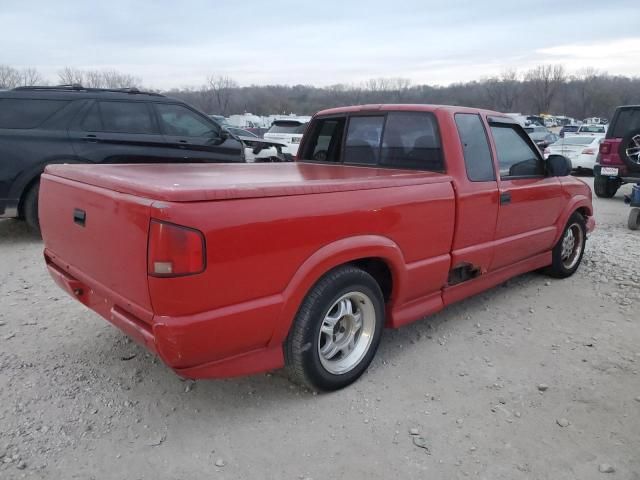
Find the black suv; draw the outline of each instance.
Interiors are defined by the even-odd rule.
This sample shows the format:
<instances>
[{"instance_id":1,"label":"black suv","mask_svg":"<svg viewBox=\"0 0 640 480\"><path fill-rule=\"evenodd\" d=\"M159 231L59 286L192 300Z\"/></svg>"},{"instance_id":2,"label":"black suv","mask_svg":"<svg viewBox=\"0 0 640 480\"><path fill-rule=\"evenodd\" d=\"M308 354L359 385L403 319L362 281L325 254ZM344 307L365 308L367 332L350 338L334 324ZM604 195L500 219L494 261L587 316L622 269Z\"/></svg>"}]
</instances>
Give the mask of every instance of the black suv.
<instances>
[{"instance_id":1,"label":"black suv","mask_svg":"<svg viewBox=\"0 0 640 480\"><path fill-rule=\"evenodd\" d=\"M183 102L155 93L142 92L136 89L113 90L84 88L78 85L53 87L22 87L7 91L0 91L0 217L23 217L33 229L38 229L37 203L38 199L39 177L46 165L56 163L104 163L245 162L244 148L239 140L231 136L209 117Z\"/></svg>"}]
</instances>

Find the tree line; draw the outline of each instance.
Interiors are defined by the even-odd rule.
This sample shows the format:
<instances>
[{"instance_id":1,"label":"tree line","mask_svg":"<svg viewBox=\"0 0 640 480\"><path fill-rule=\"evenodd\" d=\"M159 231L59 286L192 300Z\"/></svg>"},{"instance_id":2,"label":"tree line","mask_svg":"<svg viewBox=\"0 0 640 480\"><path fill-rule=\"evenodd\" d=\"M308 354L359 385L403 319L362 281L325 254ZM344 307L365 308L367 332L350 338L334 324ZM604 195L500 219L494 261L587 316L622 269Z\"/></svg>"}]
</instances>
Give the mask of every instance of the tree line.
<instances>
[{"instance_id":1,"label":"tree line","mask_svg":"<svg viewBox=\"0 0 640 480\"><path fill-rule=\"evenodd\" d=\"M499 75L468 82L439 86L424 84L414 84L406 78L374 78L358 84L337 84L324 87L305 85L264 85L240 86L233 78L222 75L210 75L204 84L196 87L174 88L161 93L184 100L207 113L226 115L249 112L258 115L295 113L306 116L322 109L353 104L388 103L421 103L459 105L516 113L535 114L545 113L568 116L580 119L593 116L609 118L617 105L640 104L640 78L615 75L589 68L569 74L562 65L541 65L525 71L506 69ZM141 78L111 70L87 70L65 67L58 72L58 78L52 84L81 84L86 87L110 88L143 87ZM47 80L34 68L17 69L0 64L0 89L24 85L46 84Z\"/></svg>"}]
</instances>

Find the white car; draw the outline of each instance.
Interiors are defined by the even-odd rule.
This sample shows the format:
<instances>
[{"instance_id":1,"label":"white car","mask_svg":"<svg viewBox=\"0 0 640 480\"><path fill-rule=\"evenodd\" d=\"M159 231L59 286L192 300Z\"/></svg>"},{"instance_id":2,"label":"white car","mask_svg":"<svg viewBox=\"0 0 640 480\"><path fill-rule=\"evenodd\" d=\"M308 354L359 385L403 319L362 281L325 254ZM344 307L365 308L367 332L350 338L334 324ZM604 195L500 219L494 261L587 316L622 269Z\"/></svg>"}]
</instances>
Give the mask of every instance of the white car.
<instances>
[{"instance_id":1,"label":"white car","mask_svg":"<svg viewBox=\"0 0 640 480\"><path fill-rule=\"evenodd\" d=\"M270 128L263 136L264 139L283 143L287 145L283 149L283 153L293 156L297 155L298 148L305 129L309 121L309 118L292 118L290 119L274 120Z\"/></svg>"},{"instance_id":2,"label":"white car","mask_svg":"<svg viewBox=\"0 0 640 480\"><path fill-rule=\"evenodd\" d=\"M565 136L577 135L584 136L590 136L600 138L604 138L606 134L607 130L606 125L592 124L582 124L576 132L572 133L566 133Z\"/></svg>"},{"instance_id":3,"label":"white car","mask_svg":"<svg viewBox=\"0 0 640 480\"><path fill-rule=\"evenodd\" d=\"M566 135L565 137L550 145L544 151L545 158L553 154L561 155L566 157L571 161L572 169L584 169L593 170L596 163L599 148L602 138L592 136L580 135Z\"/></svg>"},{"instance_id":4,"label":"white car","mask_svg":"<svg viewBox=\"0 0 640 480\"><path fill-rule=\"evenodd\" d=\"M252 132L236 127L226 126L225 129L244 144L245 160L248 163L282 161L286 160L281 152L285 147L284 143L263 140Z\"/></svg>"}]
</instances>

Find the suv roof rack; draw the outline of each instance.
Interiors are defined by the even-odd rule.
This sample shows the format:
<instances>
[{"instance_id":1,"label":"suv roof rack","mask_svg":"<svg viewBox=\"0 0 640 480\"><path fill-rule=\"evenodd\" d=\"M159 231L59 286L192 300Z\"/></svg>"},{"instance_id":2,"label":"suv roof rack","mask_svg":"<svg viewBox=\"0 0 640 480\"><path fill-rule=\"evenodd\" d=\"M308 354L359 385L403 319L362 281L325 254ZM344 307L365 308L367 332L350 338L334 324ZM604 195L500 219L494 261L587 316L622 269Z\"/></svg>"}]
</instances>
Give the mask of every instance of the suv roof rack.
<instances>
[{"instance_id":1,"label":"suv roof rack","mask_svg":"<svg viewBox=\"0 0 640 480\"><path fill-rule=\"evenodd\" d=\"M100 92L116 93L139 94L158 96L164 97L164 95L156 92L142 91L135 87L129 87L116 89L102 88L96 88L84 87L79 84L63 84L65 85L49 86L27 86L15 87L13 90L23 91L28 90L41 90L64 91L72 91L93 92L102 93Z\"/></svg>"}]
</instances>

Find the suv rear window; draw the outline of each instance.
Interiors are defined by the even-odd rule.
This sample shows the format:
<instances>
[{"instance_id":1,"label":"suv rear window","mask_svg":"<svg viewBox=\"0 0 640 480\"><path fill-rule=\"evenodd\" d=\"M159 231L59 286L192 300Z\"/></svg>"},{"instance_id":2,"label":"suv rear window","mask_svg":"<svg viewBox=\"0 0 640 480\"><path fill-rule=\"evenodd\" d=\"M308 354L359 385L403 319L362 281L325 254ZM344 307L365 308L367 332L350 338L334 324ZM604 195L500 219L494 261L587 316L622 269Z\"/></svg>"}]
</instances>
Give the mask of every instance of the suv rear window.
<instances>
[{"instance_id":1,"label":"suv rear window","mask_svg":"<svg viewBox=\"0 0 640 480\"><path fill-rule=\"evenodd\" d=\"M70 102L63 100L18 99L17 99L0 99L0 128L17 129L28 129L37 127L59 110Z\"/></svg>"},{"instance_id":2,"label":"suv rear window","mask_svg":"<svg viewBox=\"0 0 640 480\"><path fill-rule=\"evenodd\" d=\"M614 138L623 138L630 132L634 130L640 129L640 108L625 108L620 110L615 119L615 124L613 125L611 137Z\"/></svg>"},{"instance_id":3,"label":"suv rear window","mask_svg":"<svg viewBox=\"0 0 640 480\"><path fill-rule=\"evenodd\" d=\"M302 134L305 129L306 123L302 124L298 122L286 121L275 121L269 129L267 133L275 133L298 134Z\"/></svg>"}]
</instances>

